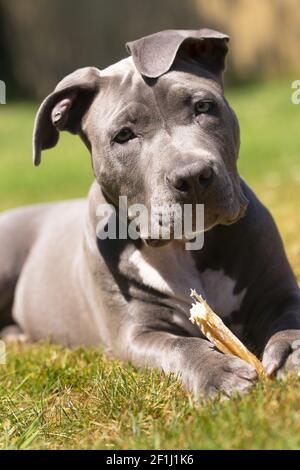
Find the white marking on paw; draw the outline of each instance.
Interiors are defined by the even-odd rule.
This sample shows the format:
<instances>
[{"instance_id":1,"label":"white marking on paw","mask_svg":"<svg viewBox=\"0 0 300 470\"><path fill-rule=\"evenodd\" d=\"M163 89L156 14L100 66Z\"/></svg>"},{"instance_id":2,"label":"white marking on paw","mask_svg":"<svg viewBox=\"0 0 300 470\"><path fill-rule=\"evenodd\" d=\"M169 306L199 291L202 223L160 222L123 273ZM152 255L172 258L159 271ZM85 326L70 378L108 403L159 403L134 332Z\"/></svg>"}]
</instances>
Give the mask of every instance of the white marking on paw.
<instances>
[{"instance_id":1,"label":"white marking on paw","mask_svg":"<svg viewBox=\"0 0 300 470\"><path fill-rule=\"evenodd\" d=\"M8 343L9 342L17 342L24 343L28 342L28 338L17 325L9 325L1 330L0 333L0 338L4 341Z\"/></svg>"}]
</instances>

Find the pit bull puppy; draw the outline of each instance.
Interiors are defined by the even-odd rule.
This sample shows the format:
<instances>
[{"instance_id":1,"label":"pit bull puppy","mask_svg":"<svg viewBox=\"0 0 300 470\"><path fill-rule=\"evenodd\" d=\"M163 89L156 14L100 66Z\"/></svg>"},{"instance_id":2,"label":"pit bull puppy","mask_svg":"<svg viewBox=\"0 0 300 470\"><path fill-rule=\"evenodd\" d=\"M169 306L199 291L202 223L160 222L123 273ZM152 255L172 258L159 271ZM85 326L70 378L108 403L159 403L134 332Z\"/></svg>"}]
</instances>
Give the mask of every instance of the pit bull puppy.
<instances>
[{"instance_id":1,"label":"pit bull puppy","mask_svg":"<svg viewBox=\"0 0 300 470\"><path fill-rule=\"evenodd\" d=\"M129 57L101 71L93 67L80 69L63 79L42 104L36 118L33 143L35 166L41 162L41 151L57 145L60 130L78 134L90 151L95 180L87 199L21 208L4 213L0 219L0 314L4 339L12 322L31 340L49 339L67 346L86 345L102 345L109 354L139 366L146 366L177 374L186 388L197 396L245 392L256 382L257 374L253 367L239 359L216 350L189 320L190 288L196 289L248 347L261 356L268 375L297 367L300 339L300 297L297 283L287 260L280 237L270 214L240 177L237 168L240 139L237 118L224 96L222 77L228 43L227 35L207 29L194 31L168 30L128 43ZM110 220L97 215L99 206L109 203L119 217L119 196L127 196L128 206L141 203L150 210L153 205L204 204L204 247L198 250L186 250L184 240L174 238L175 218L169 220L170 240L141 235L136 238L97 236L99 223L104 230ZM128 210L126 225L135 220Z\"/></svg>"}]
</instances>

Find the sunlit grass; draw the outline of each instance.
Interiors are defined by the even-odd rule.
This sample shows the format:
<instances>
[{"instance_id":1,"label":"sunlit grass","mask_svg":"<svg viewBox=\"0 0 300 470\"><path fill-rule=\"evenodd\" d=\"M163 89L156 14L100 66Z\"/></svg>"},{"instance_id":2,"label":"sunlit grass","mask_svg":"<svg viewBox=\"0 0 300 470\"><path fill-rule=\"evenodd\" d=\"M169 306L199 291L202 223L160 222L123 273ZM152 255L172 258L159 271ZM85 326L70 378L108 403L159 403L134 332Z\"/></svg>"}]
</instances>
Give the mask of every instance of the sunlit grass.
<instances>
[{"instance_id":1,"label":"sunlit grass","mask_svg":"<svg viewBox=\"0 0 300 470\"><path fill-rule=\"evenodd\" d=\"M0 385L0 447L12 449L41 448L83 448L128 449L132 448L239 449L300 448L300 378L291 377L284 383L275 382L258 384L251 394L242 398L237 397L228 402L196 403L182 391L180 384L172 377L167 378L155 371L137 371L116 361L109 360L98 351L78 349L73 351L45 344L31 346L8 346L8 364L2 371Z\"/></svg>"}]
</instances>

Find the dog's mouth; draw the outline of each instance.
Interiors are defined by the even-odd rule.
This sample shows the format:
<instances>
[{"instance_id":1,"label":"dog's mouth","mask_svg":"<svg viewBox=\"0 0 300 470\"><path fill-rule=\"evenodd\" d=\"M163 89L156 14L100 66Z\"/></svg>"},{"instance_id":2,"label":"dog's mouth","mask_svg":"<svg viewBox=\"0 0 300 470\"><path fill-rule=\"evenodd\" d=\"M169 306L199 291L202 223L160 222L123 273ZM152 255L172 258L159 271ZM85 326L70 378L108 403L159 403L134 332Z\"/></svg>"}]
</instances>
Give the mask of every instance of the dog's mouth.
<instances>
[{"instance_id":1,"label":"dog's mouth","mask_svg":"<svg viewBox=\"0 0 300 470\"><path fill-rule=\"evenodd\" d=\"M157 248L165 246L171 242L171 240L155 239L151 239L147 238L149 239L143 239L144 243L148 246L152 247L153 248Z\"/></svg>"},{"instance_id":2,"label":"dog's mouth","mask_svg":"<svg viewBox=\"0 0 300 470\"><path fill-rule=\"evenodd\" d=\"M211 223L204 227L203 232L207 232L215 227L215 226L220 225L230 226L238 222L242 218L243 218L246 212L247 207L243 207L239 213L239 214L234 217L222 220L219 216L215 216ZM140 237L146 245L154 248L161 247L166 245L174 240L179 240L174 235L171 229L170 232L170 237L167 239L162 238ZM194 239L199 235L199 231L197 234L196 232L183 237L179 239L185 243Z\"/></svg>"},{"instance_id":3,"label":"dog's mouth","mask_svg":"<svg viewBox=\"0 0 300 470\"><path fill-rule=\"evenodd\" d=\"M153 247L160 247L166 245L174 240L181 241L185 243L195 239L198 235L202 235L213 228L217 225L231 225L237 223L246 213L248 202L240 186L233 189L232 185L227 185L225 198L224 190L217 193L216 197L203 204L197 204L167 203L163 204L153 203L147 207L140 204L138 214L128 211L128 219L135 228L139 238L147 245ZM144 206L145 210L140 211Z\"/></svg>"},{"instance_id":4,"label":"dog's mouth","mask_svg":"<svg viewBox=\"0 0 300 470\"><path fill-rule=\"evenodd\" d=\"M156 229L156 233L154 234L147 230L142 230L139 228L140 237L145 244L154 248L164 246L173 241L185 243L193 241L198 235L202 234L216 224L218 218L216 215L207 227L203 219L203 223L198 223L192 220L188 225L188 230L185 226L185 222L184 217L180 219L172 218L168 224L163 223L162 219L159 219Z\"/></svg>"}]
</instances>

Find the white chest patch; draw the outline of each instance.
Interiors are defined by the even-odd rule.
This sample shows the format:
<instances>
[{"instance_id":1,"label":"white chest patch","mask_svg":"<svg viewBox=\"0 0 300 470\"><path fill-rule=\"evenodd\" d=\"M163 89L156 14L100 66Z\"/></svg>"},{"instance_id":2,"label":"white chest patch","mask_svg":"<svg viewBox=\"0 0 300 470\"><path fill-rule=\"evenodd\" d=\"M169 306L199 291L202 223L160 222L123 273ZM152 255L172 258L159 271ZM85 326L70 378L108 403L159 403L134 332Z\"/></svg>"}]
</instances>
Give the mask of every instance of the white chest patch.
<instances>
[{"instance_id":1,"label":"white chest patch","mask_svg":"<svg viewBox=\"0 0 300 470\"><path fill-rule=\"evenodd\" d=\"M129 261L138 271L139 276L144 284L170 297L169 303L184 310L188 316L191 303L190 290L194 289L205 298L214 311L222 318L226 318L234 311L239 310L246 293L246 289L235 295L235 291L236 281L225 274L223 270L216 271L208 269L201 273L199 272L189 251L185 251L178 243L178 247L173 243L165 247L157 248L145 247L141 250L135 250L131 256Z\"/></svg>"}]
</instances>

